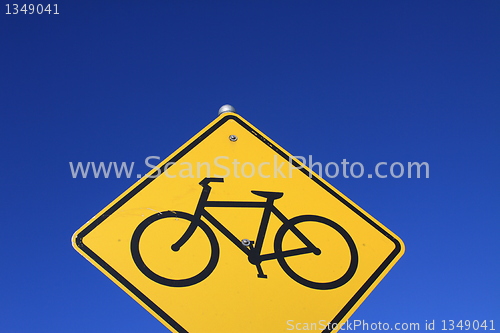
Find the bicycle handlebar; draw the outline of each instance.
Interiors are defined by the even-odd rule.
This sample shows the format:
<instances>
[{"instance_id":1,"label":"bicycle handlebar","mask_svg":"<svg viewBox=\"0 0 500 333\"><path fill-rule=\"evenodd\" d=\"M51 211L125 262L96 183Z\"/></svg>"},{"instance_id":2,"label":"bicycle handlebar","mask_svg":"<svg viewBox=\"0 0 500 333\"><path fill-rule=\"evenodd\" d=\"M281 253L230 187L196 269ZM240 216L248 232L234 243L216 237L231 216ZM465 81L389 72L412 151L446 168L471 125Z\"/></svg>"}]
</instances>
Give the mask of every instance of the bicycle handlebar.
<instances>
[{"instance_id":1,"label":"bicycle handlebar","mask_svg":"<svg viewBox=\"0 0 500 333\"><path fill-rule=\"evenodd\" d=\"M224 182L224 178L216 178L206 177L208 178L204 178L199 184L202 186L205 186L209 184L211 182Z\"/></svg>"}]
</instances>

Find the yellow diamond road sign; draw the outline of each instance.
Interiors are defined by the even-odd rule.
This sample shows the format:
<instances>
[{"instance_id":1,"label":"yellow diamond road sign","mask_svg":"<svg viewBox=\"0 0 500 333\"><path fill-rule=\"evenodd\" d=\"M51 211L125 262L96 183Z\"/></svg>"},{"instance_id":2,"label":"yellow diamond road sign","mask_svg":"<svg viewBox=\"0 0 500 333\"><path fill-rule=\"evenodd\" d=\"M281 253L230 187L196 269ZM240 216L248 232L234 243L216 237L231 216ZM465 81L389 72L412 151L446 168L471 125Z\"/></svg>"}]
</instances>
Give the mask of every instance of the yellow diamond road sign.
<instances>
[{"instance_id":1,"label":"yellow diamond road sign","mask_svg":"<svg viewBox=\"0 0 500 333\"><path fill-rule=\"evenodd\" d=\"M312 332L336 332L401 256L404 250L403 241L333 187L313 173L291 155L237 114L230 112L221 115L105 208L75 233L72 244L78 251L173 332L285 332L306 328Z\"/></svg>"}]
</instances>

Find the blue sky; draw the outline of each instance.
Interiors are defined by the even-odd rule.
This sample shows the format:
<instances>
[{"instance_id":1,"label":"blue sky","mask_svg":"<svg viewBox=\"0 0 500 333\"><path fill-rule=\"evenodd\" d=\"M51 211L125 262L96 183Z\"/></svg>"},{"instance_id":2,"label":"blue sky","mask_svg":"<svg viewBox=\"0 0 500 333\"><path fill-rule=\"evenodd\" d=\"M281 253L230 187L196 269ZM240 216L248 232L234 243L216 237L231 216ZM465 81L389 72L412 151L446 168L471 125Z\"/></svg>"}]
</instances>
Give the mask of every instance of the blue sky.
<instances>
[{"instance_id":1,"label":"blue sky","mask_svg":"<svg viewBox=\"0 0 500 333\"><path fill-rule=\"evenodd\" d=\"M215 118L219 107L230 102L246 119L294 155L312 156L316 162L362 162L367 170L379 162L428 162L431 178L332 178L329 182L403 239L407 252L351 318L371 322L417 322L449 320L494 320L497 330L500 325L498 238L499 167L500 89L500 4L495 1L358 2L338 1L216 1L204 2L144 1L66 1L59 3L59 15L7 15L3 0L0 21L0 87L2 172L0 249L3 267L1 275L0 332L165 332L165 327L70 247L71 234L134 183L136 179L72 178L69 162L135 162L138 172L146 173L145 157L152 155L166 157Z\"/></svg>"}]
</instances>

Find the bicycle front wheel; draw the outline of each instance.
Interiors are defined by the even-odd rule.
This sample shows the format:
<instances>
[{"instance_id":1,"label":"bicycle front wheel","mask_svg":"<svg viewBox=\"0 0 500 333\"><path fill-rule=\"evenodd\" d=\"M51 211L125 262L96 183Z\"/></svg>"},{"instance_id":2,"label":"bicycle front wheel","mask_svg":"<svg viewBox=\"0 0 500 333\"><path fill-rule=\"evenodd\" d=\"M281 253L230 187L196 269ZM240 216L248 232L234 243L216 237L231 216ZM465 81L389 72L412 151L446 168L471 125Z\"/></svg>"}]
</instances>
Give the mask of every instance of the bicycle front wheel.
<instances>
[{"instance_id":1,"label":"bicycle front wheel","mask_svg":"<svg viewBox=\"0 0 500 333\"><path fill-rule=\"evenodd\" d=\"M297 282L309 288L325 290L337 288L347 283L355 274L358 264L358 253L352 237L338 224L324 217L313 215L296 216L281 226L276 235L274 246L278 262L287 275Z\"/></svg>"},{"instance_id":2,"label":"bicycle front wheel","mask_svg":"<svg viewBox=\"0 0 500 333\"><path fill-rule=\"evenodd\" d=\"M132 235L131 244L131 254L136 265L142 273L150 279L165 286L178 287L190 286L200 282L209 276L216 267L219 257L219 245L215 235L207 224L188 213L175 211L165 211L149 217L139 224ZM194 223L196 227L193 232L183 245L178 248L173 249L172 245L177 243Z\"/></svg>"}]
</instances>

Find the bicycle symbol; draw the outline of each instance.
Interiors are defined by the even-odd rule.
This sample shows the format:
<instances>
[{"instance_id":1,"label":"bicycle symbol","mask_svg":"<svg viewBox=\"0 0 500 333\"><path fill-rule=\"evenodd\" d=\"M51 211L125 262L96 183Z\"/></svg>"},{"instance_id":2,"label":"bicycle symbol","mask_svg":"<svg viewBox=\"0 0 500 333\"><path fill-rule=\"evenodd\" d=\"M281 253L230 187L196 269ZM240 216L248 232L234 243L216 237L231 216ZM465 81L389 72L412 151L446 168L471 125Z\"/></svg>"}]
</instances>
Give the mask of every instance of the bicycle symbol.
<instances>
[{"instance_id":1,"label":"bicycle symbol","mask_svg":"<svg viewBox=\"0 0 500 333\"><path fill-rule=\"evenodd\" d=\"M177 211L166 211L152 215L140 223L133 233L131 240L131 254L136 265L142 273L150 279L162 285L174 287L184 287L194 285L206 279L215 269L219 259L220 251L217 239L213 231L201 218L202 216L207 220L247 256L250 263L256 266L259 278L267 278L261 266L262 261L276 260L287 275L297 282L309 288L325 290L337 288L347 283L355 274L358 264L358 253L354 241L344 228L331 220L324 217L313 215L302 215L288 219L275 207L274 201L282 197L284 193L279 192L251 191L255 195L266 198L266 201L251 202L239 201L209 201L208 199L211 189L210 182L223 182L224 178L205 178L199 183L203 189L194 214ZM146 229L154 223L171 222L171 218L182 219L189 222L187 229L177 241L170 246L171 250L177 252L188 242L193 234L198 228L202 230L209 242L211 251L208 263L199 273L187 278L176 279L163 276L156 273L146 265L141 254L140 247L141 238ZM302 255L321 255L321 248L312 243L296 226L305 222L320 223L332 228L341 235L349 248L350 262L347 269L343 275L332 280L317 282L311 281L297 274L287 262L287 258ZM207 211L206 207L264 208L263 213L255 242L247 239L240 240ZM283 224L279 227L274 240L274 253L262 254L262 249L271 214L275 215ZM293 233L301 242L305 246L288 250L283 250L283 242L285 235L289 232Z\"/></svg>"}]
</instances>

